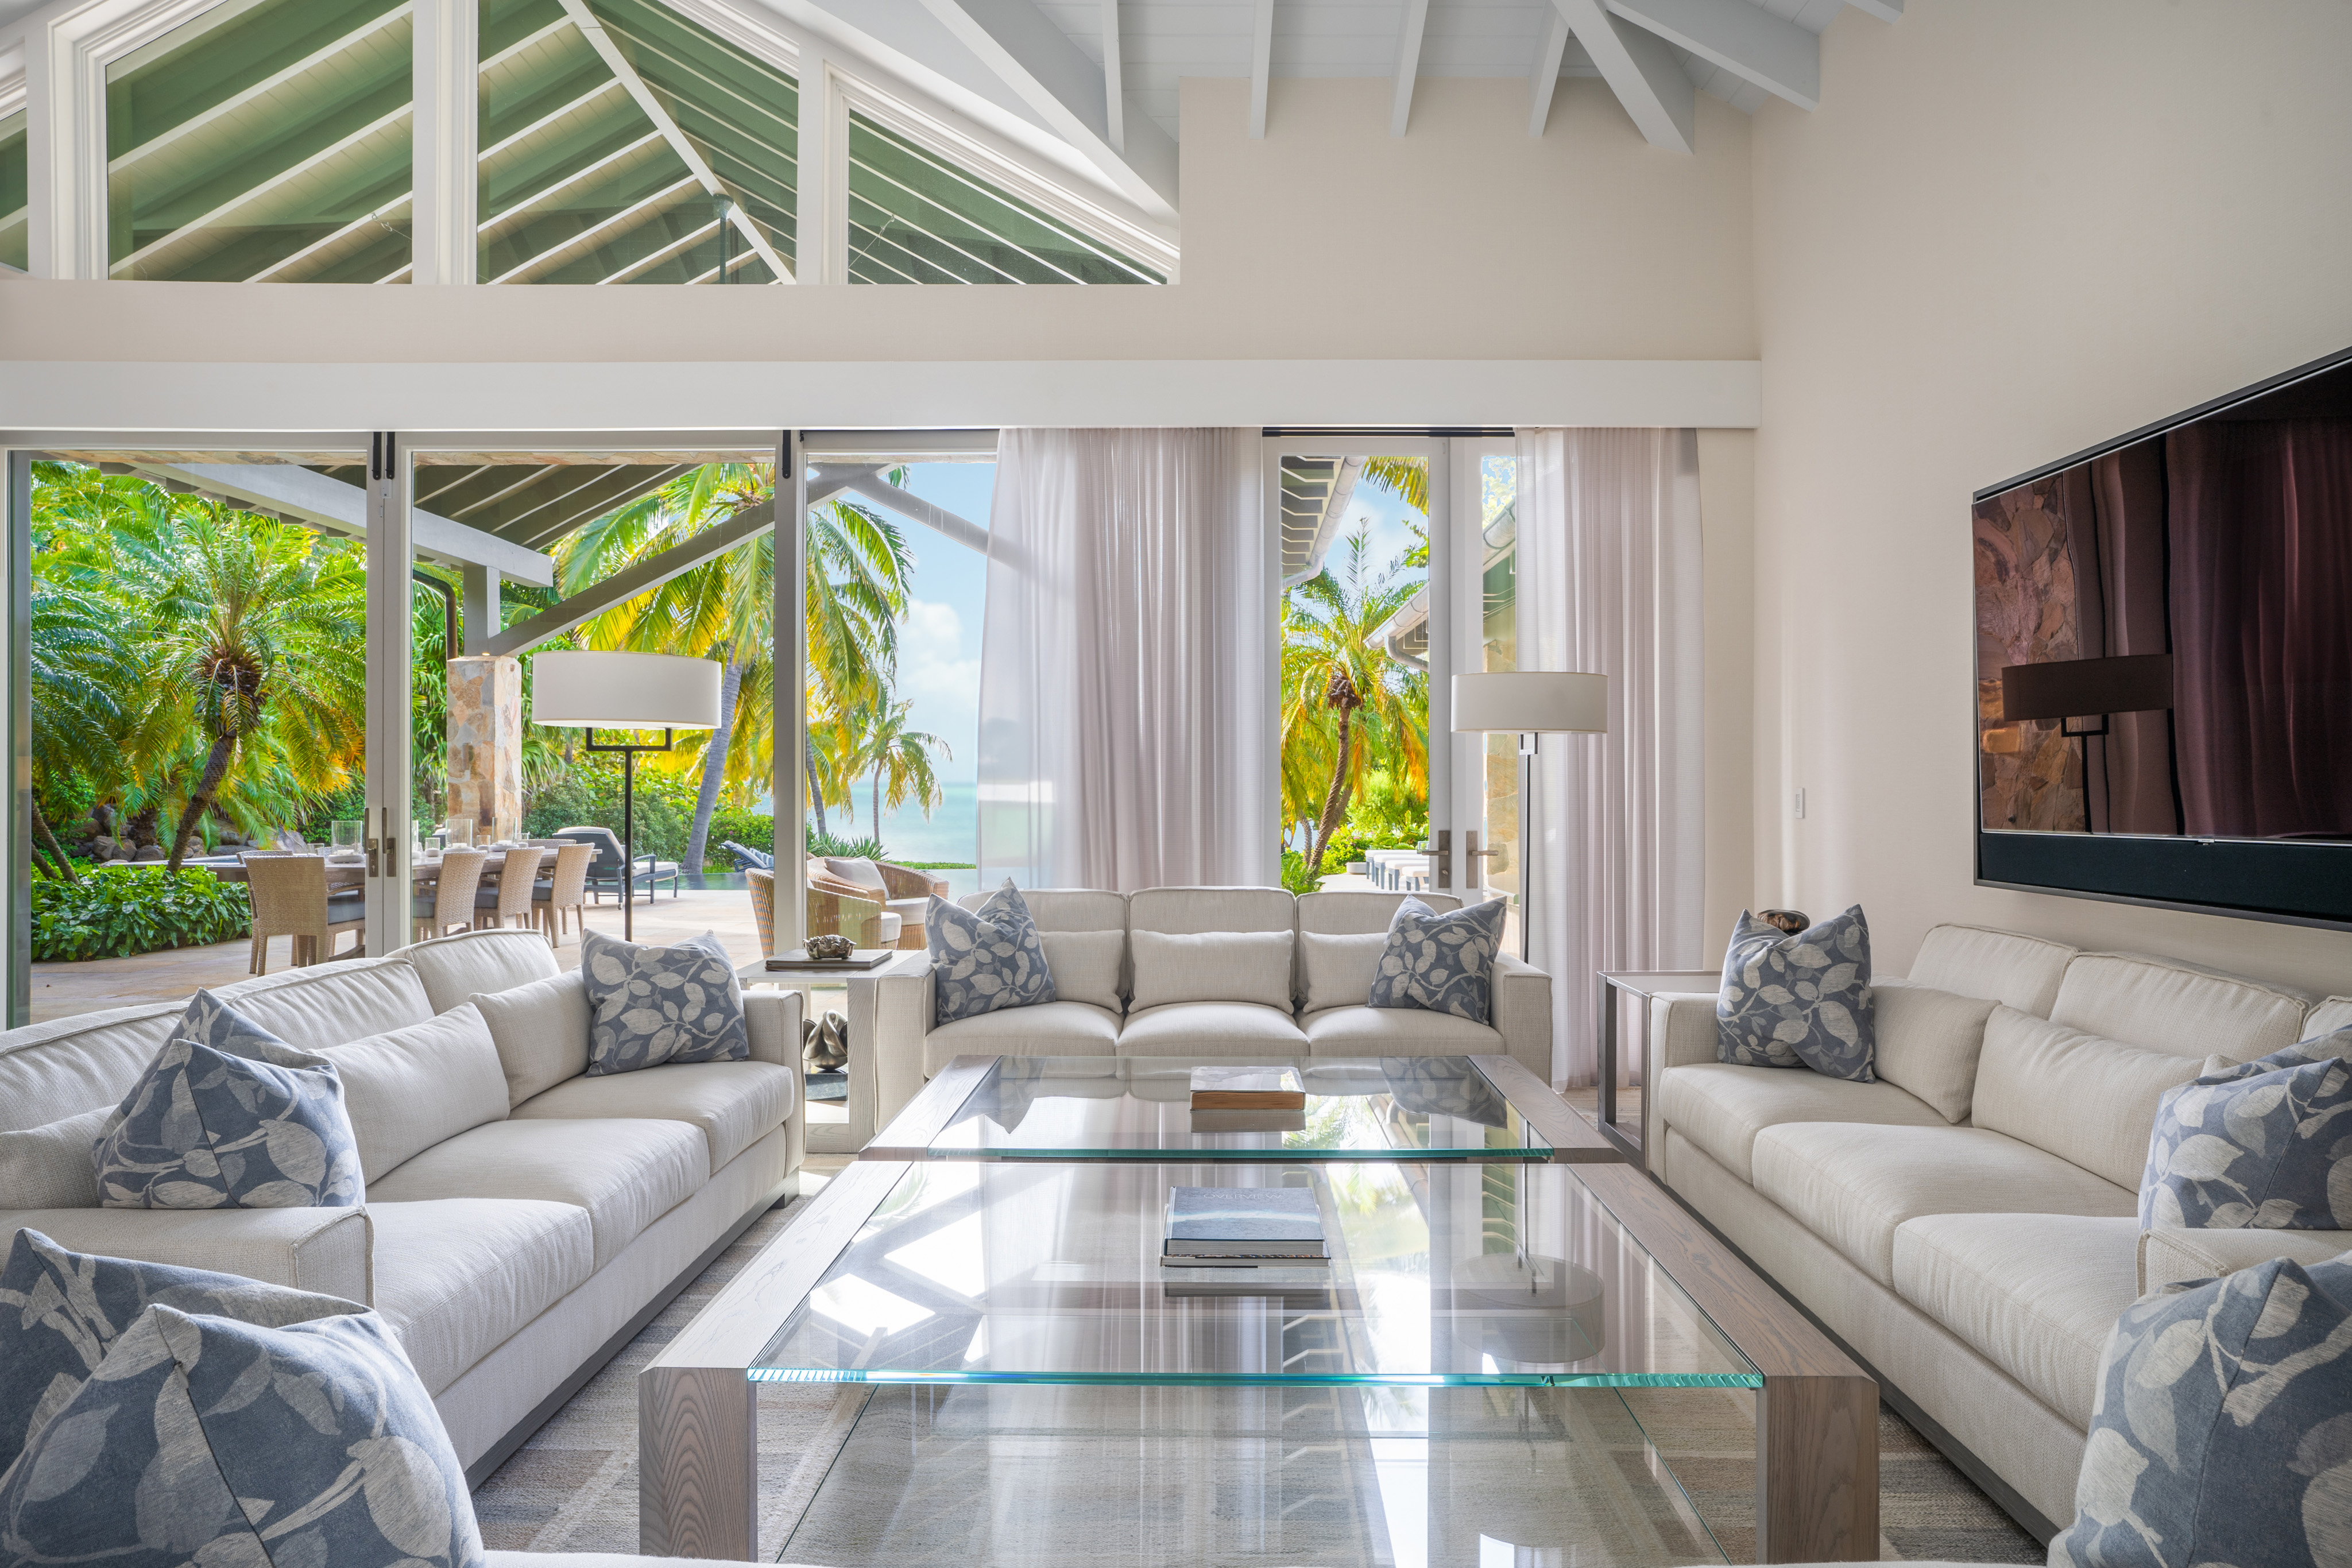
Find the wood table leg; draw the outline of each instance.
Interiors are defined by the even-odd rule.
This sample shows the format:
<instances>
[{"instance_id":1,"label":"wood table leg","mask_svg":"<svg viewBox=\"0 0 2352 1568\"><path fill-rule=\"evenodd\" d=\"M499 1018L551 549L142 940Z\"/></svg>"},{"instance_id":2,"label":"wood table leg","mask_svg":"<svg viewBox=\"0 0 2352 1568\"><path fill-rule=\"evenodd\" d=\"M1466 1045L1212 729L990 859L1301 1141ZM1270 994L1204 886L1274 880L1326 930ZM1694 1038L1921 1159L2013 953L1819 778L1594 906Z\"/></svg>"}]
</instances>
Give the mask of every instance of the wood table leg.
<instances>
[{"instance_id":1,"label":"wood table leg","mask_svg":"<svg viewBox=\"0 0 2352 1568\"><path fill-rule=\"evenodd\" d=\"M654 1366L640 1375L640 1552L646 1555L753 1561L757 1552L756 1405L742 1368L667 1368Z\"/></svg>"},{"instance_id":2,"label":"wood table leg","mask_svg":"<svg viewBox=\"0 0 2352 1568\"><path fill-rule=\"evenodd\" d=\"M1877 1407L1879 1386L1867 1377L1769 1375L1758 1399L1757 1544L1761 1563L1875 1561L1879 1554Z\"/></svg>"}]
</instances>

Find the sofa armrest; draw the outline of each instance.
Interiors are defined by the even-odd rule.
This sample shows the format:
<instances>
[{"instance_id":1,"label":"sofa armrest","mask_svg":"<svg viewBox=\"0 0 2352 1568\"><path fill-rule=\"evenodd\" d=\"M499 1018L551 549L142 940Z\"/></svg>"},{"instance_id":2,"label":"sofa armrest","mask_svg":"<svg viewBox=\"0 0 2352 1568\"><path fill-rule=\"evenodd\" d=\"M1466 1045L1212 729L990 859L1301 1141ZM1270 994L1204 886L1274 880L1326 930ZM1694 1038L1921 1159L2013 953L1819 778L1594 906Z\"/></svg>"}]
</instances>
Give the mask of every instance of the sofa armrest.
<instances>
[{"instance_id":1,"label":"sofa armrest","mask_svg":"<svg viewBox=\"0 0 2352 1568\"><path fill-rule=\"evenodd\" d=\"M2142 1296L2170 1284L2221 1277L2284 1256L2304 1264L2329 1260L2352 1249L2352 1233L2341 1230L2279 1229L2222 1229L2169 1228L2143 1231L2138 1243L2138 1287Z\"/></svg>"},{"instance_id":2,"label":"sofa armrest","mask_svg":"<svg viewBox=\"0 0 2352 1568\"><path fill-rule=\"evenodd\" d=\"M1492 970L1492 1021L1502 1037L1506 1051L1549 1086L1555 1082L1552 1045L1553 1027L1551 976L1509 954L1497 954Z\"/></svg>"},{"instance_id":3,"label":"sofa armrest","mask_svg":"<svg viewBox=\"0 0 2352 1568\"><path fill-rule=\"evenodd\" d=\"M1664 1124L1659 1112L1659 1082L1664 1074L1675 1067L1717 1061L1717 993L1659 993L1651 998L1644 1070L1642 1118L1645 1166L1654 1174L1664 1176Z\"/></svg>"},{"instance_id":4,"label":"sofa armrest","mask_svg":"<svg viewBox=\"0 0 2352 1568\"><path fill-rule=\"evenodd\" d=\"M932 970L928 955L911 950L882 966L870 976L852 978L852 1018L866 1024L865 1035L871 1065L877 1132L920 1091L925 1082L924 1042L935 1018ZM852 1052L860 1050L860 1040L853 1033Z\"/></svg>"},{"instance_id":5,"label":"sofa armrest","mask_svg":"<svg viewBox=\"0 0 2352 1568\"><path fill-rule=\"evenodd\" d=\"M751 1059L799 1070L803 1063L805 998L800 991L763 988L744 989L743 998Z\"/></svg>"},{"instance_id":6,"label":"sofa armrest","mask_svg":"<svg viewBox=\"0 0 2352 1568\"><path fill-rule=\"evenodd\" d=\"M0 1211L0 1239L12 1238L18 1228L37 1229L70 1250L223 1272L373 1305L372 1222L364 1207L184 1210L88 1207Z\"/></svg>"}]
</instances>

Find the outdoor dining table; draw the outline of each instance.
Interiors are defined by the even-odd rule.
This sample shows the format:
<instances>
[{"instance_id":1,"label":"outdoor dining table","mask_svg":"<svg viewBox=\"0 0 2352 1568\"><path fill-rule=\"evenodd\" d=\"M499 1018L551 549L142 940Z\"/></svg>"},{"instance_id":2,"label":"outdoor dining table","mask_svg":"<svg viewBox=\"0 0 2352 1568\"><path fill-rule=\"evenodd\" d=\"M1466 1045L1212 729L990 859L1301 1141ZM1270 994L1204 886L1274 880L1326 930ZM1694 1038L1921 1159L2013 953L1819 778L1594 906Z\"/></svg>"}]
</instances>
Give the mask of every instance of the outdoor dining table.
<instances>
[{"instance_id":1,"label":"outdoor dining table","mask_svg":"<svg viewBox=\"0 0 2352 1568\"><path fill-rule=\"evenodd\" d=\"M330 856L326 858L327 880L331 888L358 884L365 879L366 862L364 855ZM186 858L183 864L208 869L223 881L239 883L248 880L243 860L232 855ZM421 885L437 883L441 866L441 856L436 854L412 862L412 881ZM504 850L489 849L482 873L486 883L496 881L506 860Z\"/></svg>"}]
</instances>

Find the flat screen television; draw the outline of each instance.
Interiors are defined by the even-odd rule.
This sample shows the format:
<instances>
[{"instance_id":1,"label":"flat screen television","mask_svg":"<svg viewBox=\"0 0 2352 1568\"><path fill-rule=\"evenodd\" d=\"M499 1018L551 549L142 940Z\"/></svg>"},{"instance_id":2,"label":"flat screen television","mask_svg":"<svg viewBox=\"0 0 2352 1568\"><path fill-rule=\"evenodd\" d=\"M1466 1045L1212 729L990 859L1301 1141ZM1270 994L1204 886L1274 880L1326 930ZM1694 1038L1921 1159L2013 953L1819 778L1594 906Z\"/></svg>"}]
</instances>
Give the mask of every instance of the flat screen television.
<instances>
[{"instance_id":1,"label":"flat screen television","mask_svg":"<svg viewBox=\"0 0 2352 1568\"><path fill-rule=\"evenodd\" d=\"M1974 498L1978 882L1984 884L2352 929L2352 350L1981 491Z\"/></svg>"}]
</instances>

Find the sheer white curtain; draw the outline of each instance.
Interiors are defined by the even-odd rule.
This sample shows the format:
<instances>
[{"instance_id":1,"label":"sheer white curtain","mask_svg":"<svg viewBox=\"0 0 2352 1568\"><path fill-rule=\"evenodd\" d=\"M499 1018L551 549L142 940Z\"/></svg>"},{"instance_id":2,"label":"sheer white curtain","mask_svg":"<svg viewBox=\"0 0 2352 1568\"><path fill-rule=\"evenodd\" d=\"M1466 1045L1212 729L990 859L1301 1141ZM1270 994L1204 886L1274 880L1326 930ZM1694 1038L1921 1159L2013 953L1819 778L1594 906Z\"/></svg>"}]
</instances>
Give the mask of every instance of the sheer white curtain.
<instances>
[{"instance_id":1,"label":"sheer white curtain","mask_svg":"<svg viewBox=\"0 0 2352 1568\"><path fill-rule=\"evenodd\" d=\"M1265 883L1274 869L1278 840L1271 761L1275 600L1255 429L1006 430L999 436L979 701L980 858L984 883L1009 874L1023 885L1131 890L1160 885Z\"/></svg>"},{"instance_id":2,"label":"sheer white curtain","mask_svg":"<svg viewBox=\"0 0 2352 1568\"><path fill-rule=\"evenodd\" d=\"M1594 672L1609 675L1609 734L1544 737L1534 770L1535 842L1528 852L1530 961L1554 977L1554 1076L1572 1087L1596 1080L1598 971L1706 967L1703 928L1704 821L1700 523L1696 434L1687 429L1524 429L1517 434L1517 604L1520 668Z\"/></svg>"}]
</instances>

